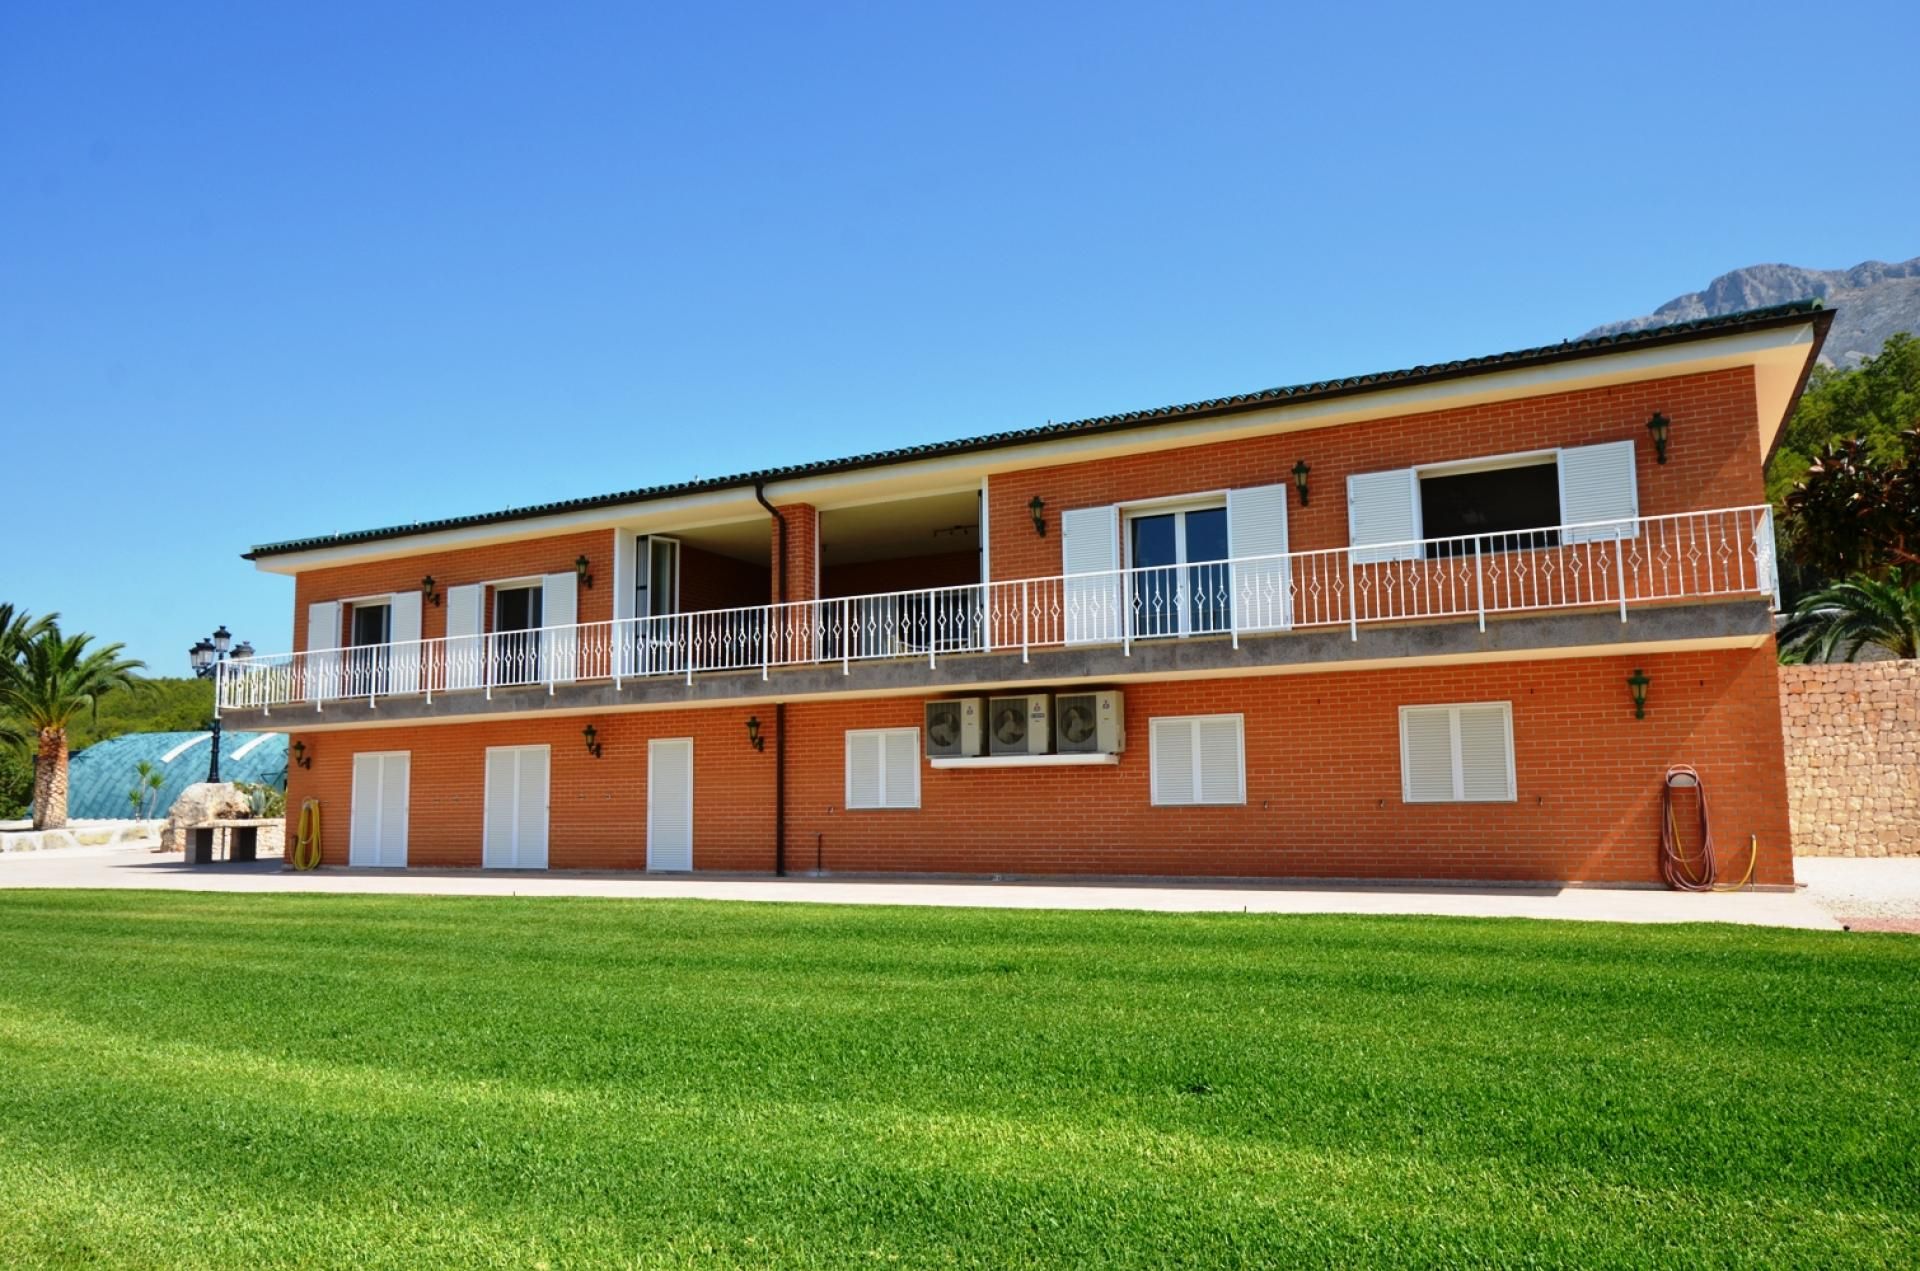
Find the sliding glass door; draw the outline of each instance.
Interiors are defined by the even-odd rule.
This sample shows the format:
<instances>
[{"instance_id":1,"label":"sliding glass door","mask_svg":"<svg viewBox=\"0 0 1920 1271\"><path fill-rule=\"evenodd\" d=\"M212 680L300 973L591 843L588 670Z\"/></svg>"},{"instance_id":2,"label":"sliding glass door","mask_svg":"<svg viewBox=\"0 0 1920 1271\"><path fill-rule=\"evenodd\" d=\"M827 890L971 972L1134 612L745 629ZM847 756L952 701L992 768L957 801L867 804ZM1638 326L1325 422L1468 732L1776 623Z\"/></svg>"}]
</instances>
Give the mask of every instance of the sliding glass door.
<instances>
[{"instance_id":1,"label":"sliding glass door","mask_svg":"<svg viewBox=\"0 0 1920 1271\"><path fill-rule=\"evenodd\" d=\"M1134 514L1128 518L1129 565L1132 569L1131 616L1134 638L1167 637L1228 631L1232 622L1227 514L1223 506Z\"/></svg>"}]
</instances>

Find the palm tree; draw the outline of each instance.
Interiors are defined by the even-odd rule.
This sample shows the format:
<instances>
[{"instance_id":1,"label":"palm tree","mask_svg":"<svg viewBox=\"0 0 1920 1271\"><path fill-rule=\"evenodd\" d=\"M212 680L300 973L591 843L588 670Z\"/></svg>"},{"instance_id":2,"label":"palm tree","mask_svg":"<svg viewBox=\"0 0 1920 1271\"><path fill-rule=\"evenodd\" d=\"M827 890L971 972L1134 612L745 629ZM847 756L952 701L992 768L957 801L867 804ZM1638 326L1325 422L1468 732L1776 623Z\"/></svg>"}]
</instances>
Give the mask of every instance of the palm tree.
<instances>
[{"instance_id":1,"label":"palm tree","mask_svg":"<svg viewBox=\"0 0 1920 1271\"><path fill-rule=\"evenodd\" d=\"M58 620L58 614L50 614L37 619L7 602L0 602L0 682L14 669L26 644ZM28 756L34 748L32 735L0 711L0 749Z\"/></svg>"},{"instance_id":2,"label":"palm tree","mask_svg":"<svg viewBox=\"0 0 1920 1271\"><path fill-rule=\"evenodd\" d=\"M124 645L117 643L90 650L93 636L83 633L67 638L50 619L37 625L37 629L0 668L0 713L33 734L36 745L33 828L62 828L67 820L68 762L67 727L83 709L96 713L99 699L116 688L132 689L137 683L132 673L145 664L119 657Z\"/></svg>"},{"instance_id":3,"label":"palm tree","mask_svg":"<svg viewBox=\"0 0 1920 1271\"><path fill-rule=\"evenodd\" d=\"M1859 574L1804 596L1780 631L1780 641L1786 660L1802 662L1853 661L1868 644L1885 648L1900 658L1920 658L1920 580L1905 582L1896 570L1885 580Z\"/></svg>"}]
</instances>

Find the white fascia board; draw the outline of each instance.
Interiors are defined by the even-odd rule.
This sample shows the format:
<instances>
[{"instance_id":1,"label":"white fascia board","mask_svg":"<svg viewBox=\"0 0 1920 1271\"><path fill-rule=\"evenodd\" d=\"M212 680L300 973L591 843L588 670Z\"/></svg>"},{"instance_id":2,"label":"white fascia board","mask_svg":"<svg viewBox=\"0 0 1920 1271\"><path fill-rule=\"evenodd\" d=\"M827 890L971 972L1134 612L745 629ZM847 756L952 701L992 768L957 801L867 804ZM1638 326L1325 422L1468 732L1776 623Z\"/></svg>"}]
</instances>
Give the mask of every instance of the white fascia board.
<instances>
[{"instance_id":1,"label":"white fascia board","mask_svg":"<svg viewBox=\"0 0 1920 1271\"><path fill-rule=\"evenodd\" d=\"M985 450L767 482L767 496L774 503L808 503L820 508L845 507L973 487L985 476L1255 436L1307 431L1378 418L1422 414L1520 398L1709 372L1743 365L1755 367L1761 450L1769 451L1813 343L1812 320L1796 324L1535 366L1468 373L1456 378L1316 400L1285 402L1207 418L1167 420ZM272 556L255 561L256 569L281 574L601 528L638 532L666 532L765 517L750 485L696 493Z\"/></svg>"}]
</instances>

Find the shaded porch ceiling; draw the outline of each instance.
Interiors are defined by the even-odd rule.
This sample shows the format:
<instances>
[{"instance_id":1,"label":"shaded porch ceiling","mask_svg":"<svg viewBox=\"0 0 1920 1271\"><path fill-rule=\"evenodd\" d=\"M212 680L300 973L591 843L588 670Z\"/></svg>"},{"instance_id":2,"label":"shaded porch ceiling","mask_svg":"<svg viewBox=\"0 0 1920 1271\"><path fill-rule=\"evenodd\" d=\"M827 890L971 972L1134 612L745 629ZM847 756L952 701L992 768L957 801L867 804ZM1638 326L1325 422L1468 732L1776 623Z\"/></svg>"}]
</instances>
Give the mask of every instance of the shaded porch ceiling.
<instances>
[{"instance_id":1,"label":"shaded porch ceiling","mask_svg":"<svg viewBox=\"0 0 1920 1271\"><path fill-rule=\"evenodd\" d=\"M973 489L921 498L825 510L820 513L820 555L823 566L964 552L973 553L979 549L979 493Z\"/></svg>"}]
</instances>

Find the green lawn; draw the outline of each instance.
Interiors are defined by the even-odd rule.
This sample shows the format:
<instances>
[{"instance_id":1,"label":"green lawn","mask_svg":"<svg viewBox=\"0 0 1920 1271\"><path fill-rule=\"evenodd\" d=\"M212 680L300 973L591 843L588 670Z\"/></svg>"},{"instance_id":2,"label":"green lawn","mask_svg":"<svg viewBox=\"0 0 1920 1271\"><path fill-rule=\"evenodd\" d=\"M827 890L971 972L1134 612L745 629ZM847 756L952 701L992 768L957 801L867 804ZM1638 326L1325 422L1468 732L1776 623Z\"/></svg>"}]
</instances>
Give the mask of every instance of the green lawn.
<instances>
[{"instance_id":1,"label":"green lawn","mask_svg":"<svg viewBox=\"0 0 1920 1271\"><path fill-rule=\"evenodd\" d=\"M905 1265L1416 1263L1911 1264L1920 1258L1920 938L1492 921L1049 913L617 901L0 892L0 1265L111 1263Z\"/></svg>"}]
</instances>

